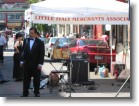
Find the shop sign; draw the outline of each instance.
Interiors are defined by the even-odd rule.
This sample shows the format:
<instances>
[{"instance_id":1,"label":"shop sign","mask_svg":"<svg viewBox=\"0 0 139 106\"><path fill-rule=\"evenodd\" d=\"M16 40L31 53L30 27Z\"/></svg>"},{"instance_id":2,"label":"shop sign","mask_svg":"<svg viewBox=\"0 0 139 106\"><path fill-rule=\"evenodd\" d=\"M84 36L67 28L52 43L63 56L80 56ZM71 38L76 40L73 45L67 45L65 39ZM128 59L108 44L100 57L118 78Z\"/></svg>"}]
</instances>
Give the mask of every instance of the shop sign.
<instances>
[{"instance_id":1,"label":"shop sign","mask_svg":"<svg viewBox=\"0 0 139 106\"><path fill-rule=\"evenodd\" d=\"M7 23L7 26L12 27L22 26L21 25L21 23Z\"/></svg>"},{"instance_id":2,"label":"shop sign","mask_svg":"<svg viewBox=\"0 0 139 106\"><path fill-rule=\"evenodd\" d=\"M70 24L107 24L111 23L115 24L119 23L120 24L125 24L129 23L129 20L127 15L123 15L115 16L111 15L101 16L100 15L96 16L82 17L57 17L47 16L43 16L35 14L33 16L32 22L38 23L42 23L53 24L53 23L58 24L65 24L63 23Z\"/></svg>"}]
</instances>

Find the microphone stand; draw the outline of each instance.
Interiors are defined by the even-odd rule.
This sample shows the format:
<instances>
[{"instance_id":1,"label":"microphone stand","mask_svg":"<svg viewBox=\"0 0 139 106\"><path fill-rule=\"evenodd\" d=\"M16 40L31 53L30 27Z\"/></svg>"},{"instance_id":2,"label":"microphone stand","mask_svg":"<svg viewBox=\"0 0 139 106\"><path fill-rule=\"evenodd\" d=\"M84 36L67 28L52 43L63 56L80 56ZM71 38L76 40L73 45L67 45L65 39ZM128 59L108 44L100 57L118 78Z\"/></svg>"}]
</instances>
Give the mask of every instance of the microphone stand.
<instances>
[{"instance_id":1,"label":"microphone stand","mask_svg":"<svg viewBox=\"0 0 139 106\"><path fill-rule=\"evenodd\" d=\"M72 80L71 82L72 74L73 62L71 57L71 53L69 49L69 44L67 47L69 54L68 53L69 57L69 63L70 61L69 68L69 76L68 74L69 80L68 78L69 81L70 93L69 97L71 97L71 89L74 93L75 91L71 86Z\"/></svg>"},{"instance_id":2,"label":"microphone stand","mask_svg":"<svg viewBox=\"0 0 139 106\"><path fill-rule=\"evenodd\" d=\"M98 71L99 71L99 66L98 65L99 65L98 59L99 59L99 53L98 53L98 50L99 50L99 45L102 43L102 41L99 41L99 43L97 44L97 67L95 71L95 75L98 74ZM107 49L107 46L106 46ZM106 44L106 45L108 45ZM107 60L105 59L105 60ZM106 62L106 61L105 62Z\"/></svg>"},{"instance_id":3,"label":"microphone stand","mask_svg":"<svg viewBox=\"0 0 139 106\"><path fill-rule=\"evenodd\" d=\"M71 57L71 53L69 56L70 58L70 62L69 75L69 83L70 89L70 93L69 97L71 97L71 88L72 90L71 85L71 78L73 65Z\"/></svg>"},{"instance_id":4,"label":"microphone stand","mask_svg":"<svg viewBox=\"0 0 139 106\"><path fill-rule=\"evenodd\" d=\"M98 74L99 68L98 63L99 65L98 60L99 55L98 51L99 45L102 41L100 41L97 45L97 69L95 71L95 75Z\"/></svg>"},{"instance_id":5,"label":"microphone stand","mask_svg":"<svg viewBox=\"0 0 139 106\"><path fill-rule=\"evenodd\" d=\"M72 83L71 78L72 78L72 74L73 62L71 57L71 53L69 56L70 61L69 59L70 63L69 68L69 81L70 93L69 97L71 97L71 89L74 93L76 91L71 87Z\"/></svg>"}]
</instances>

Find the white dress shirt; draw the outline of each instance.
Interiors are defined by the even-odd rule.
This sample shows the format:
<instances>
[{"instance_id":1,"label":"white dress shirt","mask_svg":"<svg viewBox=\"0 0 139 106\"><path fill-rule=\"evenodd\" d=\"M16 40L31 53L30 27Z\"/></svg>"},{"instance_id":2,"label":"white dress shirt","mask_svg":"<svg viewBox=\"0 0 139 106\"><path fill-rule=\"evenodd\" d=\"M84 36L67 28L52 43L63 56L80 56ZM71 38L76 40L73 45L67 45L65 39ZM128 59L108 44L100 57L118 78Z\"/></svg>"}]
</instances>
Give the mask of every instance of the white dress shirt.
<instances>
[{"instance_id":1,"label":"white dress shirt","mask_svg":"<svg viewBox=\"0 0 139 106\"><path fill-rule=\"evenodd\" d=\"M1 46L7 43L6 40L6 38L4 36L0 35L0 46Z\"/></svg>"},{"instance_id":2,"label":"white dress shirt","mask_svg":"<svg viewBox=\"0 0 139 106\"><path fill-rule=\"evenodd\" d=\"M30 50L31 50L33 45L35 41L35 38L34 40L30 40Z\"/></svg>"}]
</instances>

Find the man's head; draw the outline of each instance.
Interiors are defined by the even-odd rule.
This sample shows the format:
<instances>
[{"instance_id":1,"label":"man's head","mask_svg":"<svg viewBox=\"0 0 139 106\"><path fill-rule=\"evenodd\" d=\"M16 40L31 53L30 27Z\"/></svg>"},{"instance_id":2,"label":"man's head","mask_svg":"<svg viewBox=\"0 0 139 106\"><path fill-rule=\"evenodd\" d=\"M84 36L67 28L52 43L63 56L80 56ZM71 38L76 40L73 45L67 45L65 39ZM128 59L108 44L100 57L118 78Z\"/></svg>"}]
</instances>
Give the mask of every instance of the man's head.
<instances>
[{"instance_id":1,"label":"man's head","mask_svg":"<svg viewBox=\"0 0 139 106\"><path fill-rule=\"evenodd\" d=\"M30 27L29 33L31 38L35 38L36 37L37 29L33 27L31 29Z\"/></svg>"}]
</instances>

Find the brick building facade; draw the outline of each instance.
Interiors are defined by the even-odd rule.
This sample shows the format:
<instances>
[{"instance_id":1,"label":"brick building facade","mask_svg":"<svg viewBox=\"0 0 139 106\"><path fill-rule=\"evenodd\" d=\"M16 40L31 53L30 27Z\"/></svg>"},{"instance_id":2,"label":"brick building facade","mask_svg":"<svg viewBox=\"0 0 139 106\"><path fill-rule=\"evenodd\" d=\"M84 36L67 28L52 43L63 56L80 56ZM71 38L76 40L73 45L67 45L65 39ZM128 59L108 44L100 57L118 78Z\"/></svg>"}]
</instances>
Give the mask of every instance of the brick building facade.
<instances>
[{"instance_id":1,"label":"brick building facade","mask_svg":"<svg viewBox=\"0 0 139 106\"><path fill-rule=\"evenodd\" d=\"M0 0L0 30L4 30L5 28L15 30L21 30L23 26L24 20L24 12L28 7L29 9L29 6L26 1L28 0Z\"/></svg>"}]
</instances>

